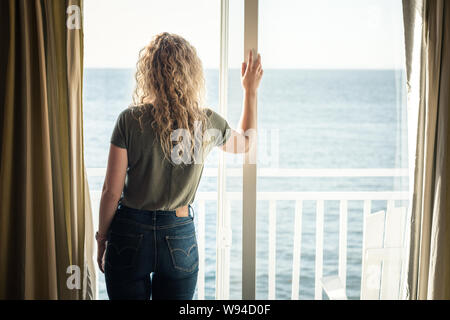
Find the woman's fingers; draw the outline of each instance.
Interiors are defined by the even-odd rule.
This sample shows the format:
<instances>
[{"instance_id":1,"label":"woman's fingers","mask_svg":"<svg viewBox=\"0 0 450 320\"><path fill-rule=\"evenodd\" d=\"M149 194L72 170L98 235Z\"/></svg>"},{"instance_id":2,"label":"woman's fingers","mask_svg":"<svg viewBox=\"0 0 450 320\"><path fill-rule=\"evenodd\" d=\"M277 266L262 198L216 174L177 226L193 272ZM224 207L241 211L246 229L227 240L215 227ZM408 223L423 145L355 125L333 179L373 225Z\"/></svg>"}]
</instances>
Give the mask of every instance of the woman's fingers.
<instances>
[{"instance_id":1,"label":"woman's fingers","mask_svg":"<svg viewBox=\"0 0 450 320\"><path fill-rule=\"evenodd\" d=\"M241 75L244 76L247 68L247 65L244 61L242 64Z\"/></svg>"},{"instance_id":2,"label":"woman's fingers","mask_svg":"<svg viewBox=\"0 0 450 320\"><path fill-rule=\"evenodd\" d=\"M104 273L103 266L102 258L98 257L97 260L98 265L101 272Z\"/></svg>"},{"instance_id":3,"label":"woman's fingers","mask_svg":"<svg viewBox=\"0 0 450 320\"><path fill-rule=\"evenodd\" d=\"M98 243L97 251L98 250L97 256L97 260L98 266L102 273L104 273L104 264L105 260L104 259L105 257L106 247L104 243L102 244L100 244Z\"/></svg>"},{"instance_id":4,"label":"woman's fingers","mask_svg":"<svg viewBox=\"0 0 450 320\"><path fill-rule=\"evenodd\" d=\"M254 66L253 67L255 71L259 72L259 71L262 67L261 60L261 56L259 53L258 56L254 63Z\"/></svg>"},{"instance_id":5,"label":"woman's fingers","mask_svg":"<svg viewBox=\"0 0 450 320\"><path fill-rule=\"evenodd\" d=\"M257 72L260 72L262 69L262 65L260 64L258 64L257 69L256 68Z\"/></svg>"},{"instance_id":6,"label":"woman's fingers","mask_svg":"<svg viewBox=\"0 0 450 320\"><path fill-rule=\"evenodd\" d=\"M241 73L243 77L248 67L251 70L257 71L262 67L261 62L261 56L262 55L258 54L256 60L254 59L253 54L253 50L250 50L249 53L248 60L248 64L244 62L242 64L242 68Z\"/></svg>"}]
</instances>

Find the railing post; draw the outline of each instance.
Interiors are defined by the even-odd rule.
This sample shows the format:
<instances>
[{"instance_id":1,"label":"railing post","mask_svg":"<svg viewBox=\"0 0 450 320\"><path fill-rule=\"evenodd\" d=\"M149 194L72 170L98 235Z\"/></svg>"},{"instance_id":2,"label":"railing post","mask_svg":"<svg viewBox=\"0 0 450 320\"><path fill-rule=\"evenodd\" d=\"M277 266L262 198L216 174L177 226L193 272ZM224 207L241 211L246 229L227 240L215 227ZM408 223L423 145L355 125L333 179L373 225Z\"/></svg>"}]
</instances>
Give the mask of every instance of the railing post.
<instances>
[{"instance_id":1,"label":"railing post","mask_svg":"<svg viewBox=\"0 0 450 320\"><path fill-rule=\"evenodd\" d=\"M198 202L197 229L197 238L199 254L199 267L197 293L198 291L198 300L205 300L205 239L205 200L201 199Z\"/></svg>"},{"instance_id":2,"label":"railing post","mask_svg":"<svg viewBox=\"0 0 450 320\"><path fill-rule=\"evenodd\" d=\"M371 214L371 200L369 199L365 199L363 205L363 238L367 232L366 228L366 224L364 222L367 217ZM365 261L364 258L365 252L364 241L363 239L362 256L362 270L364 270ZM360 292L360 299L364 299L364 285L363 281L361 281Z\"/></svg>"},{"instance_id":3,"label":"railing post","mask_svg":"<svg viewBox=\"0 0 450 320\"><path fill-rule=\"evenodd\" d=\"M295 211L294 234L293 257L293 266L292 281L292 285L291 300L298 300L299 296L299 288L300 272L301 250L302 228L302 214L303 200L296 200Z\"/></svg>"},{"instance_id":4,"label":"railing post","mask_svg":"<svg viewBox=\"0 0 450 320\"><path fill-rule=\"evenodd\" d=\"M321 280L323 272L323 242L324 232L323 234L324 226L324 200L317 200L316 217L316 248L315 271L315 300L322 300L322 291Z\"/></svg>"},{"instance_id":5,"label":"railing post","mask_svg":"<svg viewBox=\"0 0 450 320\"><path fill-rule=\"evenodd\" d=\"M338 273L343 285L345 291L346 291L347 265L347 236L348 228L347 230L348 216L348 200L340 200L340 216L339 239L339 269Z\"/></svg>"},{"instance_id":6,"label":"railing post","mask_svg":"<svg viewBox=\"0 0 450 320\"><path fill-rule=\"evenodd\" d=\"M269 261L268 266L269 264L268 275L268 299L271 300L275 299L276 293L275 291L276 287L276 213L276 200L270 200L269 203Z\"/></svg>"}]
</instances>

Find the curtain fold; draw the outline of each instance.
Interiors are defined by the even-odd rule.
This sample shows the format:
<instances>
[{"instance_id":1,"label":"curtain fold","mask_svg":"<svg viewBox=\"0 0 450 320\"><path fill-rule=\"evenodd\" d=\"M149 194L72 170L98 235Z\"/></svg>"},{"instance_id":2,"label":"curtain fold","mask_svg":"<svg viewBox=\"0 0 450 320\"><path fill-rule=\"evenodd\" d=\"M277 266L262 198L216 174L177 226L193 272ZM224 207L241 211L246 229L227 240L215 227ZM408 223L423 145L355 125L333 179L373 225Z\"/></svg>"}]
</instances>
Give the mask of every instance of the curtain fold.
<instances>
[{"instance_id":1,"label":"curtain fold","mask_svg":"<svg viewBox=\"0 0 450 320\"><path fill-rule=\"evenodd\" d=\"M403 0L408 91L408 105L409 131L418 133L411 137L409 147L413 181L411 185L411 210L409 240L409 250L404 297L411 299L450 299L450 199L449 195L450 145L449 111L450 105L449 93L450 87L450 2L443 0Z\"/></svg>"},{"instance_id":2,"label":"curtain fold","mask_svg":"<svg viewBox=\"0 0 450 320\"><path fill-rule=\"evenodd\" d=\"M95 272L93 260L93 237L92 216L83 156L82 93L83 45L83 31L69 23L68 7L73 6L81 10L73 10L73 14L78 14L81 22L82 0L9 0L0 2L0 41L2 48L0 55L0 144L0 299L95 299Z\"/></svg>"}]
</instances>

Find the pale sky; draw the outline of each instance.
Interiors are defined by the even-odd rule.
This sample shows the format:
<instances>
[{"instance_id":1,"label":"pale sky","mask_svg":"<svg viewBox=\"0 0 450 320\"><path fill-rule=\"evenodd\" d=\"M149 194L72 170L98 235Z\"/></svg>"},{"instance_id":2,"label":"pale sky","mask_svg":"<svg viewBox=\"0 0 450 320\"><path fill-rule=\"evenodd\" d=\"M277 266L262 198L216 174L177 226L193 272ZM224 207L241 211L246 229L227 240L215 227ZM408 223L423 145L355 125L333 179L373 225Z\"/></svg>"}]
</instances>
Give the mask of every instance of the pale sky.
<instances>
[{"instance_id":1,"label":"pale sky","mask_svg":"<svg viewBox=\"0 0 450 320\"><path fill-rule=\"evenodd\" d=\"M259 0L259 51L262 55L264 68L363 69L382 69L403 68L403 26L401 0ZM184 37L196 47L205 68L219 68L220 28L220 0L84 0L85 68L135 68L139 50L149 42L153 35L165 31L176 33ZM239 68L243 58L243 0L230 0L230 42L229 63L231 68Z\"/></svg>"}]
</instances>

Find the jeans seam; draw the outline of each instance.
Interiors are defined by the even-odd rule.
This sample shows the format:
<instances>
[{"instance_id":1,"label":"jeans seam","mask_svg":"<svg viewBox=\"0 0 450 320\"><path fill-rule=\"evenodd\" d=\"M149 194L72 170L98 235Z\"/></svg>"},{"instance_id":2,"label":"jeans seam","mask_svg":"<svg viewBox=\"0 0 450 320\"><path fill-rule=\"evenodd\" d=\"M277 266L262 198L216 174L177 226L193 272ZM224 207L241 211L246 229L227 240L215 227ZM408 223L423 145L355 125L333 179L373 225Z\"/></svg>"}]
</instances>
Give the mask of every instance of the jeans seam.
<instances>
[{"instance_id":1,"label":"jeans seam","mask_svg":"<svg viewBox=\"0 0 450 320\"><path fill-rule=\"evenodd\" d=\"M139 223L129 219L123 218L118 218L121 222L131 224L136 225L144 229L152 231L155 230L160 230L165 229L172 228L188 224L193 223L192 219L188 221L183 222L175 223L168 225L160 226L156 226L156 222L155 224L150 226L145 224Z\"/></svg>"},{"instance_id":2,"label":"jeans seam","mask_svg":"<svg viewBox=\"0 0 450 320\"><path fill-rule=\"evenodd\" d=\"M155 251L154 260L154 266L153 271L156 272L157 264L157 256L158 258L157 251L157 236L156 231L157 233L156 224L156 215L153 216L154 227L153 231L154 237L154 253Z\"/></svg>"},{"instance_id":3,"label":"jeans seam","mask_svg":"<svg viewBox=\"0 0 450 320\"><path fill-rule=\"evenodd\" d=\"M194 222L191 220L189 221L179 223L169 224L171 225L159 226L155 227L159 230L163 229L167 229L176 227L186 225Z\"/></svg>"}]
</instances>

